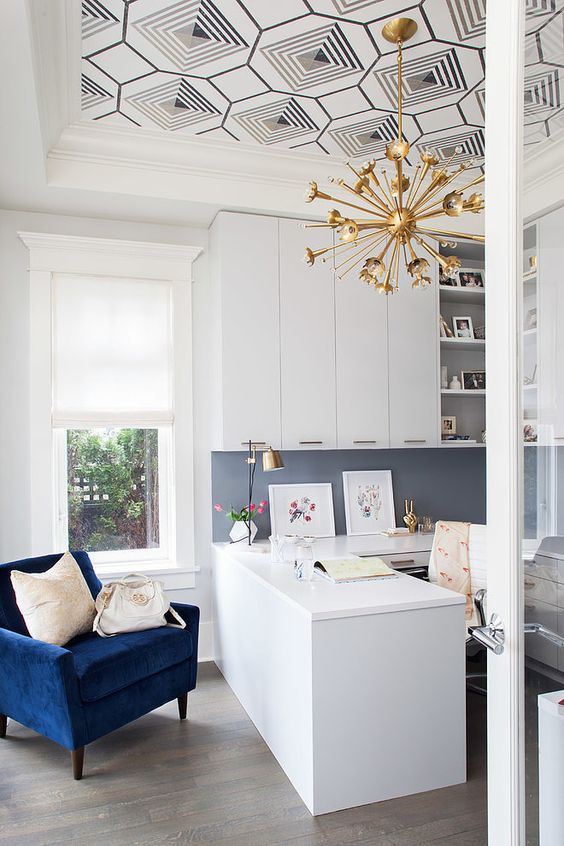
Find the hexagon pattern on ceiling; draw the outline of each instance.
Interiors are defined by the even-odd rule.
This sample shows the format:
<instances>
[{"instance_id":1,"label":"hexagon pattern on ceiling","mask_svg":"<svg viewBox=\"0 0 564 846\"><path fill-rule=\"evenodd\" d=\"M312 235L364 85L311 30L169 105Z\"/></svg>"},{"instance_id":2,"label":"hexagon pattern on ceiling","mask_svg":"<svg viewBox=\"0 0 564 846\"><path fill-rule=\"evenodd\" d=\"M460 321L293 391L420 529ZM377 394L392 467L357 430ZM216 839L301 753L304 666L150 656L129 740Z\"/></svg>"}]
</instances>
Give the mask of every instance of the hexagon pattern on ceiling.
<instances>
[{"instance_id":1,"label":"hexagon pattern on ceiling","mask_svg":"<svg viewBox=\"0 0 564 846\"><path fill-rule=\"evenodd\" d=\"M385 145L397 132L395 109L397 70L395 50L380 34L386 19L404 14L416 19L419 32L404 48L403 85L405 137L417 148L432 145L442 158L474 158L478 167L483 163L485 0L331 0L136 0L82 0L82 112L87 119L214 138L358 158L383 158ZM560 71L553 61L564 54L562 0L526 0L528 9L526 117L528 144L546 137L560 125Z\"/></svg>"}]
</instances>

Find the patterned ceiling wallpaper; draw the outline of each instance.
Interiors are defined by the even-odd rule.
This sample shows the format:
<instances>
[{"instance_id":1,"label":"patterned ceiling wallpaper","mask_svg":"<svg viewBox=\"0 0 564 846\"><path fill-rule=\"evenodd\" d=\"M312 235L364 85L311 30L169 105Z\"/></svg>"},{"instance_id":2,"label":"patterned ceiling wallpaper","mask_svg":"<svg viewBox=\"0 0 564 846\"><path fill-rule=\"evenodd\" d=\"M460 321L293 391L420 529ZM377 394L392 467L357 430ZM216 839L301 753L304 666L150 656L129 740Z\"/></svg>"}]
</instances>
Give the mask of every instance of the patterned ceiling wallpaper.
<instances>
[{"instance_id":1,"label":"patterned ceiling wallpaper","mask_svg":"<svg viewBox=\"0 0 564 846\"><path fill-rule=\"evenodd\" d=\"M445 159L458 147L462 148L455 160L473 157L479 167L483 162L485 0L338 0L82 0L82 108L84 118L200 136L360 159L384 156L385 145L398 132L395 115L396 50L381 37L383 22L404 13L418 21L418 33L404 48L404 133L413 145L435 147ZM530 16L527 46L531 66L526 97L529 142L537 141L553 132L560 122L559 69L553 65L554 54L563 52L563 0L526 0Z\"/></svg>"}]
</instances>

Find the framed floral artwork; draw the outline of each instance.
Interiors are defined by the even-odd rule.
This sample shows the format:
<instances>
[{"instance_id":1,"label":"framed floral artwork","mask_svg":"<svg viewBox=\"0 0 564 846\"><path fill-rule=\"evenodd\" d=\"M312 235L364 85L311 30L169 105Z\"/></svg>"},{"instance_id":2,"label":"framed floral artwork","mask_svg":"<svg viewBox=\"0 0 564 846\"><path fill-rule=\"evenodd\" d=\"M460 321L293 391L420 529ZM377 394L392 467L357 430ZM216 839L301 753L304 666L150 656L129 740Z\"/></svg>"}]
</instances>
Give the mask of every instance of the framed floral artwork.
<instances>
[{"instance_id":1,"label":"framed floral artwork","mask_svg":"<svg viewBox=\"0 0 564 846\"><path fill-rule=\"evenodd\" d=\"M370 471L343 471L343 485L347 535L363 535L374 534L396 526L391 470L372 470Z\"/></svg>"},{"instance_id":2,"label":"framed floral artwork","mask_svg":"<svg viewBox=\"0 0 564 846\"><path fill-rule=\"evenodd\" d=\"M335 531L332 488L331 483L305 483L303 484L291 484L269 485L269 494L271 525L271 534L276 535L291 535L321 537L335 537Z\"/></svg>"}]
</instances>

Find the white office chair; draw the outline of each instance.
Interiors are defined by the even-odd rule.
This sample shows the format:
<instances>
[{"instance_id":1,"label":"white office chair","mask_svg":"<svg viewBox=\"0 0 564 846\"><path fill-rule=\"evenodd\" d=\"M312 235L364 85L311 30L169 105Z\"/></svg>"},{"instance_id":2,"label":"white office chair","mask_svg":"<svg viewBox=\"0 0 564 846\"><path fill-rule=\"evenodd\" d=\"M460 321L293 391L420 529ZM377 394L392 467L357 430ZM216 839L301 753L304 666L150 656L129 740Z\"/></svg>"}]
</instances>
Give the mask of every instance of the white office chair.
<instances>
[{"instance_id":1,"label":"white office chair","mask_svg":"<svg viewBox=\"0 0 564 846\"><path fill-rule=\"evenodd\" d=\"M487 587L486 564L486 526L481 524L471 524L469 531L469 559L472 595L476 611L477 625L486 626L486 591ZM478 680L486 680L486 672L466 672L467 688L472 691L483 695L487 694L486 686L478 684ZM483 653L484 647L473 639L469 630L466 637L466 653L468 658L473 658ZM437 582L437 575L432 556L429 565L429 581Z\"/></svg>"}]
</instances>

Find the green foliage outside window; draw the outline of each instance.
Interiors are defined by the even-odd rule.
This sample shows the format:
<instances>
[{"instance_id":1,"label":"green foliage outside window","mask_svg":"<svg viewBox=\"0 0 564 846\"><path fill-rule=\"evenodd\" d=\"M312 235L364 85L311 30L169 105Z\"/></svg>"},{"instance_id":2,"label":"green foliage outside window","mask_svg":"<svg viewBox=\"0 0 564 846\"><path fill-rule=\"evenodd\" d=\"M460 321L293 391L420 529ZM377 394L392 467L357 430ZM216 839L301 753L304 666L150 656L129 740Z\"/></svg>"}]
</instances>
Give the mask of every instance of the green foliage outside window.
<instances>
[{"instance_id":1,"label":"green foliage outside window","mask_svg":"<svg viewBox=\"0 0 564 846\"><path fill-rule=\"evenodd\" d=\"M68 498L69 548L99 551L154 548L159 546L158 479L158 429L111 428L86 430L76 429L67 431Z\"/></svg>"}]
</instances>

